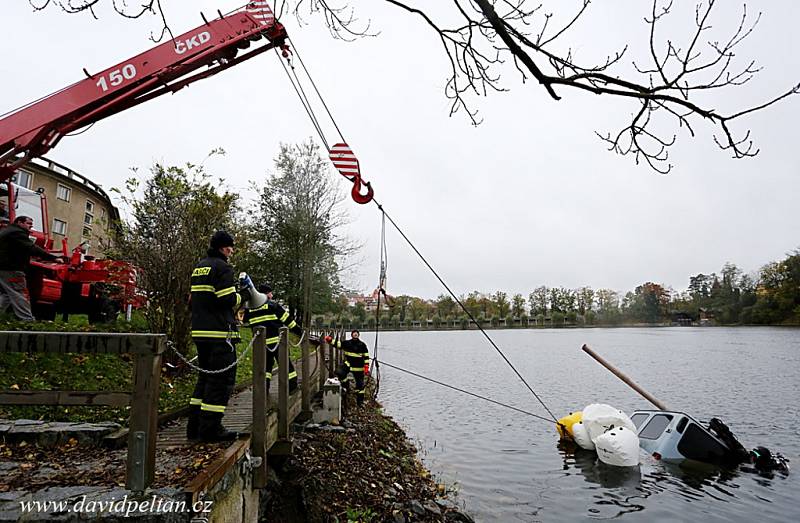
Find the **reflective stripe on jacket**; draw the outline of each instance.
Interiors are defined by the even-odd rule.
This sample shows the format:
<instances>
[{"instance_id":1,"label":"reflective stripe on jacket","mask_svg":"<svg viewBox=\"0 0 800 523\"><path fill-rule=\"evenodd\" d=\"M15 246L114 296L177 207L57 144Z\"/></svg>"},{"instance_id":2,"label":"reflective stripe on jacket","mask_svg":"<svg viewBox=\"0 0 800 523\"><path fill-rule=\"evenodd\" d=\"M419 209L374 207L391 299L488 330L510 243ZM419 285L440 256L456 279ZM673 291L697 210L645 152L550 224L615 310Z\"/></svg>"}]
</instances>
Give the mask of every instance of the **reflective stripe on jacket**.
<instances>
[{"instance_id":1,"label":"reflective stripe on jacket","mask_svg":"<svg viewBox=\"0 0 800 523\"><path fill-rule=\"evenodd\" d=\"M266 344L269 350L274 350L280 339L280 328L285 325L294 334L301 336L303 332L301 328L283 307L275 301L268 300L265 304L257 308L245 310L245 321L252 327L263 326L266 330Z\"/></svg>"}]
</instances>

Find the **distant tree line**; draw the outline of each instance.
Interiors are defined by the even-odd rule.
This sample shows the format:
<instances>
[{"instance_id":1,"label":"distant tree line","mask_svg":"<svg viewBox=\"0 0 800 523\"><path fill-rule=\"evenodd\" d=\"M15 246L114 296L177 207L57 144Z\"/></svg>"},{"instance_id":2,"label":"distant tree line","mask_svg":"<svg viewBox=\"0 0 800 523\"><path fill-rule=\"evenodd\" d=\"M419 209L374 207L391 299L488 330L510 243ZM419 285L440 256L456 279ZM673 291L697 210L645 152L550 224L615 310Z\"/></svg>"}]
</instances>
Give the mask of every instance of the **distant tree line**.
<instances>
[{"instance_id":1,"label":"distant tree line","mask_svg":"<svg viewBox=\"0 0 800 523\"><path fill-rule=\"evenodd\" d=\"M458 298L473 317L488 325L535 325L539 326L704 323L727 325L738 324L760 324L765 325L800 324L800 249L780 261L768 263L753 274L746 274L733 263L726 263L718 273L698 274L690 277L688 288L679 292L662 284L646 282L623 294L611 289L574 288L538 286L526 296L518 293L510 296L504 291L485 293L476 290ZM433 327L467 325L469 317L450 296L442 294L433 301L406 295L397 296L385 303L379 318L374 311L367 311L362 303L349 307L344 296L331 301L332 307L328 314L314 318L318 325L352 325L373 328L378 320L385 329L413 325Z\"/></svg>"}]
</instances>

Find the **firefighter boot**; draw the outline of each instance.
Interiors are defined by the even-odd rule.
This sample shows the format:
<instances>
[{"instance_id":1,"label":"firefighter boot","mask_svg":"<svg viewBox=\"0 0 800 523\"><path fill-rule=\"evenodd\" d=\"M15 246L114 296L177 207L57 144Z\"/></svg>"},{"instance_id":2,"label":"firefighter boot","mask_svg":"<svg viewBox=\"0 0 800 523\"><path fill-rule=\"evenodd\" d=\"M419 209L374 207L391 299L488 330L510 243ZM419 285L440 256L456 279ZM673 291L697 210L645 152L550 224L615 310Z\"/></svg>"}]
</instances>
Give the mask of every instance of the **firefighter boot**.
<instances>
[{"instance_id":1,"label":"firefighter boot","mask_svg":"<svg viewBox=\"0 0 800 523\"><path fill-rule=\"evenodd\" d=\"M223 414L211 412L201 411L199 419L198 434L200 440L204 442L214 442L233 441L239 436L236 432L225 429L221 422Z\"/></svg>"},{"instance_id":2,"label":"firefighter boot","mask_svg":"<svg viewBox=\"0 0 800 523\"><path fill-rule=\"evenodd\" d=\"M186 435L188 440L194 440L198 439L198 431L200 411L200 405L194 405L190 404L187 424Z\"/></svg>"}]
</instances>

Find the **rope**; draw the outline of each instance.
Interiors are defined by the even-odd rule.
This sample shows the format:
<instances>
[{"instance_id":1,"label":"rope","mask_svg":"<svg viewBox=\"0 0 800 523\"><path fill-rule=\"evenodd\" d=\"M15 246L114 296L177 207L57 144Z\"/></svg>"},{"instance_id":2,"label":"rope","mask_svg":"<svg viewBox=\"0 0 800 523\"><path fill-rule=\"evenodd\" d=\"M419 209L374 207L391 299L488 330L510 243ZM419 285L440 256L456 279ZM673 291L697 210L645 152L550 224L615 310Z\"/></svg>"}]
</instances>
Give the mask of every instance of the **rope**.
<instances>
[{"instance_id":1,"label":"rope","mask_svg":"<svg viewBox=\"0 0 800 523\"><path fill-rule=\"evenodd\" d=\"M314 113L313 109L304 94L301 87L295 83L296 73L292 79L292 74L281 59L276 47L275 52L278 57L280 62L302 105L313 125L318 135L328 152L330 152L330 147L325 137L319 122ZM290 65L294 72L294 67L290 64Z\"/></svg>"},{"instance_id":2,"label":"rope","mask_svg":"<svg viewBox=\"0 0 800 523\"><path fill-rule=\"evenodd\" d=\"M342 142L346 141L340 129L326 103L304 63L299 53L297 46L289 39L289 41L304 71L315 91L318 97L326 111L330 119L337 131Z\"/></svg>"},{"instance_id":3,"label":"rope","mask_svg":"<svg viewBox=\"0 0 800 523\"><path fill-rule=\"evenodd\" d=\"M211 370L204 369L193 363L194 358L191 360L187 359L180 351L179 352L172 341L167 340L167 347L171 349L182 361L197 372L208 374L219 374L227 371L237 366L247 353L252 347L256 338L258 337L258 333L254 333L253 337L248 345L241 353L233 363L222 369Z\"/></svg>"},{"instance_id":4,"label":"rope","mask_svg":"<svg viewBox=\"0 0 800 523\"><path fill-rule=\"evenodd\" d=\"M381 223L381 240L380 269L377 301L375 331L375 339L373 353L373 368L371 372L374 376L375 385L372 391L372 397L376 400L380 387L380 361L378 358L378 343L380 328L381 294L385 294L386 271L387 265L387 253L385 237L385 215L383 213Z\"/></svg>"},{"instance_id":5,"label":"rope","mask_svg":"<svg viewBox=\"0 0 800 523\"><path fill-rule=\"evenodd\" d=\"M548 412L555 422L556 417L525 379L474 317L450 288L444 281L397 224L388 213L386 213L382 206L378 201L373 199L373 201L398 232L425 264L471 320L473 324L477 327L492 346L496 350L547 412Z\"/></svg>"},{"instance_id":6,"label":"rope","mask_svg":"<svg viewBox=\"0 0 800 523\"><path fill-rule=\"evenodd\" d=\"M483 400L518 412L550 423L558 423L558 422L542 416L518 408L492 399L445 383L399 367L383 361L381 364L399 371L439 385Z\"/></svg>"}]
</instances>

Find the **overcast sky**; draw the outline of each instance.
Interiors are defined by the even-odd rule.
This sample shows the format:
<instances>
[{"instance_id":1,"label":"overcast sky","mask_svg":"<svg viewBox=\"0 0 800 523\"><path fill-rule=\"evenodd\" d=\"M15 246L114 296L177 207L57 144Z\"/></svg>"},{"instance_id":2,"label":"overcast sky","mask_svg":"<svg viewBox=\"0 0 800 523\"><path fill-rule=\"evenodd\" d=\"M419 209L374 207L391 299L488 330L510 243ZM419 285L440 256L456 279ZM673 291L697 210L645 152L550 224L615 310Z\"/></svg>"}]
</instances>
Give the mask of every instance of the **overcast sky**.
<instances>
[{"instance_id":1,"label":"overcast sky","mask_svg":"<svg viewBox=\"0 0 800 523\"><path fill-rule=\"evenodd\" d=\"M283 21L361 163L363 178L373 182L377 198L456 292L503 290L526 295L538 285L608 287L625 292L648 280L685 290L690 274L716 272L728 260L751 272L800 246L797 203L800 187L797 123L800 119L800 95L750 117L736 129L750 128L761 153L754 159L734 160L714 146L711 126L698 122L694 140L678 128L678 145L672 149L673 172L661 176L627 158L609 153L593 131L617 131L636 108L635 103L561 89L562 101L554 101L532 81L523 85L510 64L502 81L510 91L472 100L485 122L475 128L462 116L448 117L449 102L442 93L448 68L437 37L418 18L372 0L353 2L381 35L349 43L332 40L318 17L307 17L305 26L288 16ZM274 54L266 54L208 79L105 120L82 135L65 139L47 155L109 188L121 185L133 165L145 169L154 162L178 163L202 160L211 149L223 146L228 155L208 161L207 169L247 197L248 183L263 181L281 142L299 142L314 132ZM55 7L36 14L25 0L3 1L0 73L0 114L83 78L82 68L97 72L154 46L148 39L158 20L127 20L100 8L98 21L87 15L66 15ZM764 12L758 28L737 52L741 63L754 57L764 70L747 85L704 100L726 114L763 101L800 82L800 44L796 24L800 17L800 3L792 0L748 1L749 13ZM647 57L646 1L593 2L580 25L565 39L582 58L603 57L630 42L630 59ZM436 297L444 291L398 235L389 231L389 293ZM363 261L347 279L358 290L373 289L378 278L380 219L375 205L359 206L348 199L350 235L364 243ZM177 35L203 23L198 13L233 10L243 1L196 1L166 3L168 20ZM712 22L721 40L739 21L742 3L725 0ZM693 2L681 1L669 31L674 41L685 37L693 22ZM553 6L581 3L560 1Z\"/></svg>"}]
</instances>

